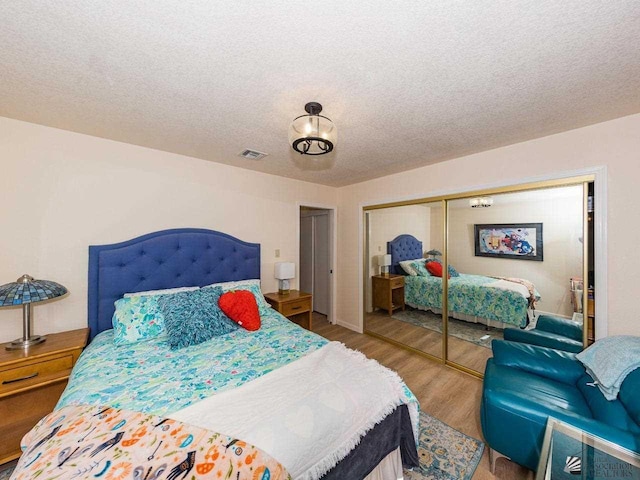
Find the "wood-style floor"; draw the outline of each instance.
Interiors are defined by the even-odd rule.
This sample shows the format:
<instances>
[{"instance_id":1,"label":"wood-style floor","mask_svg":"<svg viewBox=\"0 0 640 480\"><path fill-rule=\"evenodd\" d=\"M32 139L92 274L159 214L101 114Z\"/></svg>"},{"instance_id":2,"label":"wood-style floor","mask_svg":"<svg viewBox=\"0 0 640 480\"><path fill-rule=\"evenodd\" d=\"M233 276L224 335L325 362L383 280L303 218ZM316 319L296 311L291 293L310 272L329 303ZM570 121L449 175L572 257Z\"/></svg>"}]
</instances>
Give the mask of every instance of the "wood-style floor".
<instances>
[{"instance_id":1,"label":"wood-style floor","mask_svg":"<svg viewBox=\"0 0 640 480\"><path fill-rule=\"evenodd\" d=\"M443 357L442 346L442 337L441 333L405 322L388 315L386 311L378 310L366 314L366 326L368 330L439 358ZM487 359L491 357L492 350L449 335L448 342L448 359L472 370L483 372Z\"/></svg>"},{"instance_id":2,"label":"wood-style floor","mask_svg":"<svg viewBox=\"0 0 640 480\"><path fill-rule=\"evenodd\" d=\"M343 327L329 324L323 315L314 314L313 331L330 340L339 341L352 348L360 351L369 357L398 372L419 400L422 410L458 430L477 439L482 439L480 423L480 404L482 381L470 375L458 371L422 356L394 346L386 342L365 334L360 334ZM490 473L487 446L480 463L473 477L474 480L497 479L522 479L531 478L531 472L504 458L497 459L495 475Z\"/></svg>"}]
</instances>

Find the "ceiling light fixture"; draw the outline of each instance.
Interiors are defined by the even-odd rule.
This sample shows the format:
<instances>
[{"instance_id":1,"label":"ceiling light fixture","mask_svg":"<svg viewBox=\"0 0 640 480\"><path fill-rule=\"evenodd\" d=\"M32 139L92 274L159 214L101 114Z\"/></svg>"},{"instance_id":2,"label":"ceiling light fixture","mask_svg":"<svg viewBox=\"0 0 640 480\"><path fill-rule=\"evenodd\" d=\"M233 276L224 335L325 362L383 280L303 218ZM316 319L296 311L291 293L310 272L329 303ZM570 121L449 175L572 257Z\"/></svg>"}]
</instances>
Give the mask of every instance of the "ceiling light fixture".
<instances>
[{"instance_id":1,"label":"ceiling light fixture","mask_svg":"<svg viewBox=\"0 0 640 480\"><path fill-rule=\"evenodd\" d=\"M492 197L477 197L469 200L469 204L472 208L476 208L483 207L483 208L492 206L493 202L493 201Z\"/></svg>"},{"instance_id":2,"label":"ceiling light fixture","mask_svg":"<svg viewBox=\"0 0 640 480\"><path fill-rule=\"evenodd\" d=\"M305 111L309 114L300 116L294 119L289 130L289 142L294 150L301 154L308 155L321 155L329 153L334 149L337 139L337 129L333 122L327 117L320 115L322 109L322 105L316 102L310 102L305 105Z\"/></svg>"}]
</instances>

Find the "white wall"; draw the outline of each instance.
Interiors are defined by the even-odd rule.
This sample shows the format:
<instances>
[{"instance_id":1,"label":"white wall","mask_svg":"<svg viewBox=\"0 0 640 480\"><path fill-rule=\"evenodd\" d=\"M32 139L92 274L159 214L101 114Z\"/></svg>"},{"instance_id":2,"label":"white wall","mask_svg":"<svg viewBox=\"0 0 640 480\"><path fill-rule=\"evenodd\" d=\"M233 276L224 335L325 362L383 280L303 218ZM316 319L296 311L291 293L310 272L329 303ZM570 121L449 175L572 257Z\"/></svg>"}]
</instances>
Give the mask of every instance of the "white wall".
<instances>
[{"instance_id":1,"label":"white wall","mask_svg":"<svg viewBox=\"0 0 640 480\"><path fill-rule=\"evenodd\" d=\"M606 313L609 334L640 334L640 323L637 302L640 292L638 273L640 269L640 257L630 243L640 235L640 212L635 206L635 194L640 178L640 114L621 118L607 122L460 158L339 189L339 263L341 270L338 280L339 301L338 320L356 330L362 330L361 218L363 205L367 205L458 192L527 181L606 165L608 261L608 277L606 283L608 303Z\"/></svg>"},{"instance_id":2,"label":"white wall","mask_svg":"<svg viewBox=\"0 0 640 480\"><path fill-rule=\"evenodd\" d=\"M70 289L69 297L34 306L34 332L40 334L82 327L87 325L87 266L89 245L116 242L161 229L184 227L200 227L223 231L246 241L261 243L263 291L273 291L278 287L273 275L276 248L281 250L281 256L277 261L298 261L297 242L298 204L336 205L337 189L232 167L192 158L27 123L0 117L0 204L2 208L0 243L0 284L13 281L24 273L40 278L57 281ZM0 309L0 341L9 341L22 335L21 308Z\"/></svg>"},{"instance_id":3,"label":"white wall","mask_svg":"<svg viewBox=\"0 0 640 480\"><path fill-rule=\"evenodd\" d=\"M566 187L492 196L495 204L489 208L470 208L467 199L451 201L449 231L449 262L461 272L481 275L525 278L532 281L541 295L537 310L571 317L573 310L570 299L569 278L582 276L582 209L583 195L581 186ZM474 256L474 224L491 224L496 223L542 223L543 233L543 262Z\"/></svg>"}]
</instances>

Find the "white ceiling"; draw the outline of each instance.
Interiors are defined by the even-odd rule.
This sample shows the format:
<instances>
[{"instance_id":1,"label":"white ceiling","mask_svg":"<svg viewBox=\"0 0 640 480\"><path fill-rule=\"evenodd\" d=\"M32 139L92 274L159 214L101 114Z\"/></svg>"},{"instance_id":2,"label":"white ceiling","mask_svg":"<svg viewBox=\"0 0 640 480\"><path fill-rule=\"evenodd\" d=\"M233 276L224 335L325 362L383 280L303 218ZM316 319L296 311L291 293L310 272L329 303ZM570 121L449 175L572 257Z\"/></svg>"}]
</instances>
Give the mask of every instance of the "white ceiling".
<instances>
[{"instance_id":1,"label":"white ceiling","mask_svg":"<svg viewBox=\"0 0 640 480\"><path fill-rule=\"evenodd\" d=\"M5 0L0 3L0 115L41 124L326 185L341 186L634 113L640 112L640 2L636 0L415 0L402 2L325 0L321 2L178 0ZM287 127L309 101L318 101L339 129L336 152L318 158L295 154L287 143ZM270 154L259 162L236 157L246 147Z\"/></svg>"}]
</instances>

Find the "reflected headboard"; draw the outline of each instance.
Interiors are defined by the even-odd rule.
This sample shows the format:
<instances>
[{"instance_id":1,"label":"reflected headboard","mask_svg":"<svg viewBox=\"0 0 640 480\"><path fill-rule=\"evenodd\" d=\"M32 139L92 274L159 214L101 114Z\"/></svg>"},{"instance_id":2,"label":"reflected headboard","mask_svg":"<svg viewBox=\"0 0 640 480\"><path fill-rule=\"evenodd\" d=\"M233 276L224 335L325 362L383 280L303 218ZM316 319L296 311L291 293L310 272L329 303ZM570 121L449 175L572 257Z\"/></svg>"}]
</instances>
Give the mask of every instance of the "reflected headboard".
<instances>
[{"instance_id":1,"label":"reflected headboard","mask_svg":"<svg viewBox=\"0 0 640 480\"><path fill-rule=\"evenodd\" d=\"M114 302L126 293L189 286L204 286L212 283L260 278L260 244L245 242L227 234L207 229L183 228L155 232L116 244L89 246L88 297L88 318L91 339L104 330L112 328L112 317L115 310Z\"/></svg>"},{"instance_id":2,"label":"reflected headboard","mask_svg":"<svg viewBox=\"0 0 640 480\"><path fill-rule=\"evenodd\" d=\"M401 234L391 241L387 242L387 253L391 255L391 260L390 273L402 275L406 275L406 273L399 264L400 261L423 258L422 242L418 240L413 236L408 234Z\"/></svg>"}]
</instances>

